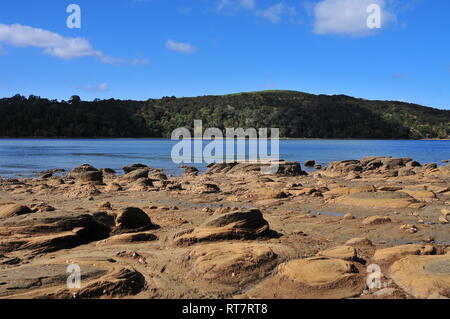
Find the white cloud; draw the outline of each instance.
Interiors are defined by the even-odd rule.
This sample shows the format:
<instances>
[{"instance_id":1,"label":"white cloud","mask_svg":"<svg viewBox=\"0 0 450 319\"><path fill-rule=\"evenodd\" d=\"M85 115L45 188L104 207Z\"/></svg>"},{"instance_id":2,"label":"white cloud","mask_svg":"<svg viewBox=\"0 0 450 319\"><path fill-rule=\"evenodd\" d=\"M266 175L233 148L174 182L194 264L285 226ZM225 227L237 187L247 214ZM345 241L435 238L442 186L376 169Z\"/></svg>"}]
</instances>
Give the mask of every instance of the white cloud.
<instances>
[{"instance_id":1,"label":"white cloud","mask_svg":"<svg viewBox=\"0 0 450 319\"><path fill-rule=\"evenodd\" d=\"M90 42L83 38L76 38L64 37L56 33L42 29L32 27L19 24L14 24L10 25L0 24L0 42L9 45L21 48L30 47L34 47L41 48L45 54L68 60L83 57L94 57L104 63L116 64L119 60L105 55L100 51L93 48Z\"/></svg>"},{"instance_id":2,"label":"white cloud","mask_svg":"<svg viewBox=\"0 0 450 319\"><path fill-rule=\"evenodd\" d=\"M292 16L297 14L296 9L293 7L287 6L283 3L279 3L277 4L272 6L265 10L260 10L256 12L256 15L267 19L273 23L278 23L281 21L282 15L286 14Z\"/></svg>"},{"instance_id":3,"label":"white cloud","mask_svg":"<svg viewBox=\"0 0 450 319\"><path fill-rule=\"evenodd\" d=\"M370 15L367 11L368 6L372 4L376 4L380 6L381 10L381 14L382 28L392 22L396 21L395 15L387 11L385 0L323 0L316 4L314 8L315 23L314 28L315 33L320 34L339 34L357 36L365 36L373 34L378 29L371 29L367 27L367 19Z\"/></svg>"},{"instance_id":4,"label":"white cloud","mask_svg":"<svg viewBox=\"0 0 450 319\"><path fill-rule=\"evenodd\" d=\"M86 85L78 88L78 89L82 89L83 91L90 92L95 92L99 93L108 91L109 89L109 85L106 83L100 83L100 84L92 86L93 85Z\"/></svg>"},{"instance_id":5,"label":"white cloud","mask_svg":"<svg viewBox=\"0 0 450 319\"><path fill-rule=\"evenodd\" d=\"M191 54L196 52L196 47L188 43L177 42L173 40L168 40L166 43L166 47L170 50L181 53L186 54Z\"/></svg>"},{"instance_id":6,"label":"white cloud","mask_svg":"<svg viewBox=\"0 0 450 319\"><path fill-rule=\"evenodd\" d=\"M136 63L136 59L129 61L125 59L112 57L105 54L99 50L97 50L91 45L89 41L84 38L79 38L65 37L59 34L46 30L19 24L14 24L10 25L0 24L0 44L4 44L20 48L31 47L41 48L45 54L66 60L70 60L85 57L91 57L95 58L102 63L118 65L128 63L135 65L140 64L140 65L149 63L142 63L144 59L140 59L140 63Z\"/></svg>"}]
</instances>

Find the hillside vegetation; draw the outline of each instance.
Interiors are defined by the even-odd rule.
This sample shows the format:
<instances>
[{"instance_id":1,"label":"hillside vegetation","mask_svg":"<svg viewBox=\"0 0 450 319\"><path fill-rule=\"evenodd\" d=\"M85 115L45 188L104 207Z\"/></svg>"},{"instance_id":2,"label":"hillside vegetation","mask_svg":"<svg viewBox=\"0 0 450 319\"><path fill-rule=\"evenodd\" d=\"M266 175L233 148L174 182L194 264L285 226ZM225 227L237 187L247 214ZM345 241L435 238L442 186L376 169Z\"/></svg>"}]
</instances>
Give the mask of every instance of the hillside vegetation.
<instances>
[{"instance_id":1,"label":"hillside vegetation","mask_svg":"<svg viewBox=\"0 0 450 319\"><path fill-rule=\"evenodd\" d=\"M0 99L0 136L9 137L170 137L171 131L178 127L192 127L195 119L203 120L203 127L216 127L222 129L227 127L244 128L278 127L282 137L299 138L374 138L397 139L446 138L450 137L450 111L437 109L395 101L374 101L354 98L342 95L315 95L293 91L264 91L218 96L208 96L185 98L166 97L161 99L150 99L146 101L118 100L113 99L85 102L74 96L68 101L49 100L35 96L25 97L18 95L11 98Z\"/></svg>"}]
</instances>

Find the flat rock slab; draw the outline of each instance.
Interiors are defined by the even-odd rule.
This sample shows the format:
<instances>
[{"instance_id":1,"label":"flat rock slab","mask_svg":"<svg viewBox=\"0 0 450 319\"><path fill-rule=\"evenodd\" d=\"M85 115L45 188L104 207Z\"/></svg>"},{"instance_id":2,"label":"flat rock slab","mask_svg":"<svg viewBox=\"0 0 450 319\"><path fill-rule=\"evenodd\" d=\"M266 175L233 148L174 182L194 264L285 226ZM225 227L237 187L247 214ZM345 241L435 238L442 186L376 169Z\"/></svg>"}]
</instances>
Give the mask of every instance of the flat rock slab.
<instances>
[{"instance_id":1,"label":"flat rock slab","mask_svg":"<svg viewBox=\"0 0 450 319\"><path fill-rule=\"evenodd\" d=\"M336 258L346 260L356 260L357 258L357 254L356 249L350 246L344 246L339 246L331 248L326 250L321 251L316 255L325 257Z\"/></svg>"},{"instance_id":2,"label":"flat rock slab","mask_svg":"<svg viewBox=\"0 0 450 319\"><path fill-rule=\"evenodd\" d=\"M402 257L409 255L429 255L434 253L435 251L434 247L430 245L425 246L416 244L407 244L409 245L404 245L387 248L380 249L376 250L376 251L373 257L373 261L389 261L396 260Z\"/></svg>"},{"instance_id":3,"label":"flat rock slab","mask_svg":"<svg viewBox=\"0 0 450 319\"><path fill-rule=\"evenodd\" d=\"M394 263L390 269L390 275L397 285L416 298L428 298L432 296L437 296L450 297L450 254L445 255L429 256L408 256Z\"/></svg>"},{"instance_id":4,"label":"flat rock slab","mask_svg":"<svg viewBox=\"0 0 450 319\"><path fill-rule=\"evenodd\" d=\"M355 193L335 199L335 203L340 204L362 207L387 208L395 209L406 208L410 205L417 202L414 198L409 195L405 193L399 192L358 192L360 193Z\"/></svg>"},{"instance_id":5,"label":"flat rock slab","mask_svg":"<svg viewBox=\"0 0 450 319\"><path fill-rule=\"evenodd\" d=\"M66 285L67 279L70 274L67 271L68 264L41 264L43 265L24 266L11 269L2 270L0 273L0 297L5 297L11 295L19 294L25 292L30 292L30 290L47 288L57 286ZM88 265L80 265L81 271L81 282L97 278L105 274L107 271L103 269Z\"/></svg>"},{"instance_id":6,"label":"flat rock slab","mask_svg":"<svg viewBox=\"0 0 450 319\"><path fill-rule=\"evenodd\" d=\"M188 266L192 275L210 280L225 282L242 281L242 279L249 280L256 276L257 278L262 273L266 273L274 267L280 254L286 255L286 248L278 245L271 245L255 243L237 243L228 242L224 243L219 243L198 245L189 252L187 256Z\"/></svg>"},{"instance_id":7,"label":"flat rock slab","mask_svg":"<svg viewBox=\"0 0 450 319\"><path fill-rule=\"evenodd\" d=\"M348 298L360 295L363 291L365 286L364 278L353 263L339 259L322 257L314 257L303 259L296 259L279 265L275 275L244 294L248 297L270 298L281 299L291 298L294 299L332 299Z\"/></svg>"}]
</instances>

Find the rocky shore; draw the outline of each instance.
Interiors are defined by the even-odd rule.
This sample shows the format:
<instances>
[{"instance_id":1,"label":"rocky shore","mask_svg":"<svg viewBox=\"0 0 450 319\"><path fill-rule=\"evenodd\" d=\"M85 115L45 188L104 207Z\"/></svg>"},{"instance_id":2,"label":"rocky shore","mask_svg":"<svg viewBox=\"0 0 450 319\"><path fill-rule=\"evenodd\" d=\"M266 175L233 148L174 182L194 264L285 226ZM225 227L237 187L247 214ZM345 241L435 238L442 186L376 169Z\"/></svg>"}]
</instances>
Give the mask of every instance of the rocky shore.
<instances>
[{"instance_id":1,"label":"rocky shore","mask_svg":"<svg viewBox=\"0 0 450 319\"><path fill-rule=\"evenodd\" d=\"M44 172L37 178L0 179L0 298L361 298L365 299L450 298L450 165L422 164L408 158L370 157L365 159L334 162L323 168L310 161L306 165L315 171L304 172L301 163L280 161L278 174L269 175L259 174L264 163L212 164L204 174L193 167L186 167L183 176L168 176L162 170L142 164L127 165L121 173L107 168L101 169L85 164L66 172L55 170ZM77 264L81 270L81 287L77 289L67 287L68 265Z\"/></svg>"}]
</instances>

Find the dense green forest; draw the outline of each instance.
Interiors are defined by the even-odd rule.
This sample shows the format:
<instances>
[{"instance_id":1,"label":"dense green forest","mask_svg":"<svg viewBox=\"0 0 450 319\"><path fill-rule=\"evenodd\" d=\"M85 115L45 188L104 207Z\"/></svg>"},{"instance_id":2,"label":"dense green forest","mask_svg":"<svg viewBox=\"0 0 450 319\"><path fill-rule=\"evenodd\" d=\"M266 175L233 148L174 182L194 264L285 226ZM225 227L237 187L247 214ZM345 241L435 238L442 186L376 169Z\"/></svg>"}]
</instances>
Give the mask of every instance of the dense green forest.
<instances>
[{"instance_id":1,"label":"dense green forest","mask_svg":"<svg viewBox=\"0 0 450 319\"><path fill-rule=\"evenodd\" d=\"M341 95L315 95L293 91L264 91L218 96L207 96L187 98L165 97L161 99L150 99L146 101L119 100L111 99L107 100L81 101L77 95L66 101L57 101L33 96L25 97L18 95L11 98L0 99L0 136L7 137L170 137L171 131L178 127L192 127L195 119L203 120L203 127L216 127L223 129L228 127L245 128L278 127L282 137L301 138L412 138L448 138L450 134L450 110L442 110L395 101L373 101Z\"/></svg>"}]
</instances>

